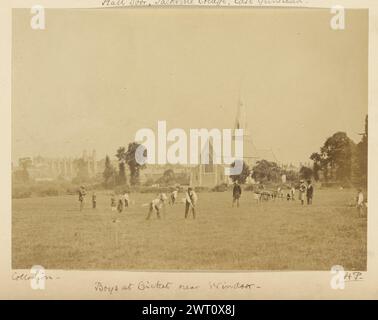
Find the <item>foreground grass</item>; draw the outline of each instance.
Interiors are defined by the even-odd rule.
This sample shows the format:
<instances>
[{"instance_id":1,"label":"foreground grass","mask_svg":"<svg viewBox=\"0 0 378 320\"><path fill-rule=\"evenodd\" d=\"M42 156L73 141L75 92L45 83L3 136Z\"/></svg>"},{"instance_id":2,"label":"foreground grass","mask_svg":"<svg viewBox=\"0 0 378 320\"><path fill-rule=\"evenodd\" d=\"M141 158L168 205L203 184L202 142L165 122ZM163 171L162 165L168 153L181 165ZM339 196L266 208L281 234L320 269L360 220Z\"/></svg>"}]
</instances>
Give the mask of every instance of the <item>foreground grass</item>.
<instances>
[{"instance_id":1,"label":"foreground grass","mask_svg":"<svg viewBox=\"0 0 378 320\"><path fill-rule=\"evenodd\" d=\"M367 244L367 218L359 218L355 208L347 207L354 191L342 190L316 190L314 205L302 207L298 201L277 200L258 205L253 200L252 194L248 192L243 193L240 208L231 208L231 193L200 193L197 220L184 220L184 205L180 203L171 208L167 206L165 219L157 220L155 216L149 221L145 220L148 208L141 205L154 197L150 194L130 194L134 204L125 212L118 214L110 210L108 194L98 194L98 209L92 210L88 201L86 210L79 212L77 197L68 196L22 199L13 200L12 229L12 268L29 268L33 265L40 265L50 269L72 269L205 270L329 270L334 265L340 265L349 270L366 270ZM119 222L113 223L115 217Z\"/></svg>"}]
</instances>

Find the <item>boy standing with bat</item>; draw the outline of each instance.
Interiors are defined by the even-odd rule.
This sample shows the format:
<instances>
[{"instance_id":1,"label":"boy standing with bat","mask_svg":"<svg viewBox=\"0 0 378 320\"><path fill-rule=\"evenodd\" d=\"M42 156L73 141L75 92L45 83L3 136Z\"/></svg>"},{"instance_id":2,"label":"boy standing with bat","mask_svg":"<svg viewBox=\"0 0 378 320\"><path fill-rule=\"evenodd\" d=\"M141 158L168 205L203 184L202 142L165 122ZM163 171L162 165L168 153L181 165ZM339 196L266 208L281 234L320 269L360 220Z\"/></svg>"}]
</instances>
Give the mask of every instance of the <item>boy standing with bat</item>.
<instances>
[{"instance_id":1,"label":"boy standing with bat","mask_svg":"<svg viewBox=\"0 0 378 320\"><path fill-rule=\"evenodd\" d=\"M194 220L196 216L195 207L197 200L198 199L196 194L192 188L190 187L189 187L186 193L185 210L185 219L187 219L190 208L192 210L193 218Z\"/></svg>"}]
</instances>

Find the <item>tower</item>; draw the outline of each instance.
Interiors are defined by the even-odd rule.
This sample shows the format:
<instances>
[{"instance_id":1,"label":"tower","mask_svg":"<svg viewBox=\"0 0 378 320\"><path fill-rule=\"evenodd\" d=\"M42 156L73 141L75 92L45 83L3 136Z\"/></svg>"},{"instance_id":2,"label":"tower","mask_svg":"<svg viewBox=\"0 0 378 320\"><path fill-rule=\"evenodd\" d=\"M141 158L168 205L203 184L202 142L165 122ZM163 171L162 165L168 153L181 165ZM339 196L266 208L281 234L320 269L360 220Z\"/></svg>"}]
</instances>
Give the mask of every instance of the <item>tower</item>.
<instances>
[{"instance_id":1,"label":"tower","mask_svg":"<svg viewBox=\"0 0 378 320\"><path fill-rule=\"evenodd\" d=\"M243 102L239 99L237 106L237 111L235 121L234 129L243 129L243 160L250 168L255 165L256 161L259 159L257 150L253 143L251 135L248 127L246 111L245 107ZM234 134L233 138L234 142L236 138Z\"/></svg>"}]
</instances>

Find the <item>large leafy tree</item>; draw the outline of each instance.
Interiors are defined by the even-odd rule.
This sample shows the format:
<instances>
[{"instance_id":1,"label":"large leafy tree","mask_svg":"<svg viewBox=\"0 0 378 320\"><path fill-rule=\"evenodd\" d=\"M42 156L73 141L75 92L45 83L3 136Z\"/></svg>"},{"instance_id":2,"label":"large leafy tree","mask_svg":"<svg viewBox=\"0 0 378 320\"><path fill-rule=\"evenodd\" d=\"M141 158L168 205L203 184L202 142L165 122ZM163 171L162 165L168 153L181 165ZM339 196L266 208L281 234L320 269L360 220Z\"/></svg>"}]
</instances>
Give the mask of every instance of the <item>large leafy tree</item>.
<instances>
[{"instance_id":1,"label":"large leafy tree","mask_svg":"<svg viewBox=\"0 0 378 320\"><path fill-rule=\"evenodd\" d=\"M297 171L291 170L282 170L281 175L281 177L283 173L284 174L286 175L286 181L288 182L292 182L297 181L299 177L299 173Z\"/></svg>"},{"instance_id":2,"label":"large leafy tree","mask_svg":"<svg viewBox=\"0 0 378 320\"><path fill-rule=\"evenodd\" d=\"M128 166L129 166L130 176L130 183L131 185L135 185L139 184L139 182L140 170L146 168L145 164L141 164L136 158L136 154L138 149L142 145L136 142L131 142L133 143L129 143L128 148L125 154L125 160ZM143 155L146 156L146 150L144 150Z\"/></svg>"},{"instance_id":3,"label":"large leafy tree","mask_svg":"<svg viewBox=\"0 0 378 320\"><path fill-rule=\"evenodd\" d=\"M250 169L248 165L243 161L243 165L241 173L237 175L230 175L230 179L231 178L233 182L237 181L241 184L243 184L245 183L247 179L250 174ZM231 167L233 167L235 166L235 162L231 164Z\"/></svg>"},{"instance_id":4,"label":"large leafy tree","mask_svg":"<svg viewBox=\"0 0 378 320\"><path fill-rule=\"evenodd\" d=\"M257 162L257 163L253 168L253 172L252 177L257 181L263 181L276 182L280 180L281 179L282 171L280 167L274 162L271 162L266 160L262 160Z\"/></svg>"},{"instance_id":5,"label":"large leafy tree","mask_svg":"<svg viewBox=\"0 0 378 320\"><path fill-rule=\"evenodd\" d=\"M116 174L116 170L115 169L111 163L109 156L107 155L105 159L105 167L103 173L104 182L105 186L107 186L114 185L115 181Z\"/></svg>"},{"instance_id":6,"label":"large leafy tree","mask_svg":"<svg viewBox=\"0 0 378 320\"><path fill-rule=\"evenodd\" d=\"M356 148L357 156L358 175L359 175L361 183L365 184L366 187L367 181L368 159L368 117L366 114L365 121L365 128L364 133L361 134L362 138L360 142L358 143Z\"/></svg>"},{"instance_id":7,"label":"large leafy tree","mask_svg":"<svg viewBox=\"0 0 378 320\"><path fill-rule=\"evenodd\" d=\"M323 179L326 181L332 180L337 181L346 181L359 184L367 184L367 169L368 147L368 118L366 115L365 122L365 128L364 133L361 133L362 139L357 145L349 138L345 132L338 132L334 134L325 141L324 145L320 148L320 152L311 153L310 159L313 160L313 175L316 180L320 180L319 172L322 172Z\"/></svg>"},{"instance_id":8,"label":"large leafy tree","mask_svg":"<svg viewBox=\"0 0 378 320\"><path fill-rule=\"evenodd\" d=\"M169 185L175 183L175 174L173 170L172 169L168 169L164 171L163 176L158 179L157 182L160 184L164 184Z\"/></svg>"},{"instance_id":9,"label":"large leafy tree","mask_svg":"<svg viewBox=\"0 0 378 320\"><path fill-rule=\"evenodd\" d=\"M117 184L124 185L122 184L126 184L127 180L126 175L126 163L125 165L126 159L126 151L124 147L120 147L117 151L116 156L118 160L118 164L119 168L117 179Z\"/></svg>"},{"instance_id":10,"label":"large leafy tree","mask_svg":"<svg viewBox=\"0 0 378 320\"><path fill-rule=\"evenodd\" d=\"M302 179L308 180L312 178L313 176L313 169L310 168L306 166L302 166L300 169L299 174Z\"/></svg>"},{"instance_id":11,"label":"large leafy tree","mask_svg":"<svg viewBox=\"0 0 378 320\"><path fill-rule=\"evenodd\" d=\"M349 138L345 132L337 132L326 140L326 141L321 149L322 156L324 165L327 165L329 169L328 172L330 178L337 181L346 180L350 180L352 173L352 159L353 149L355 146L354 142Z\"/></svg>"},{"instance_id":12,"label":"large leafy tree","mask_svg":"<svg viewBox=\"0 0 378 320\"><path fill-rule=\"evenodd\" d=\"M356 146L354 142L349 138L345 132L337 132L327 139L321 148L319 153L313 153L310 157L314 163L313 170L315 179L319 179L319 172L321 169L325 181L331 180L340 181L351 181L353 170L353 158L355 154Z\"/></svg>"},{"instance_id":13,"label":"large leafy tree","mask_svg":"<svg viewBox=\"0 0 378 320\"><path fill-rule=\"evenodd\" d=\"M311 154L310 159L313 160L313 170L312 168L314 178L317 182L320 178L319 173L322 169L323 166L322 161L322 156L320 155L321 154L316 152Z\"/></svg>"}]
</instances>

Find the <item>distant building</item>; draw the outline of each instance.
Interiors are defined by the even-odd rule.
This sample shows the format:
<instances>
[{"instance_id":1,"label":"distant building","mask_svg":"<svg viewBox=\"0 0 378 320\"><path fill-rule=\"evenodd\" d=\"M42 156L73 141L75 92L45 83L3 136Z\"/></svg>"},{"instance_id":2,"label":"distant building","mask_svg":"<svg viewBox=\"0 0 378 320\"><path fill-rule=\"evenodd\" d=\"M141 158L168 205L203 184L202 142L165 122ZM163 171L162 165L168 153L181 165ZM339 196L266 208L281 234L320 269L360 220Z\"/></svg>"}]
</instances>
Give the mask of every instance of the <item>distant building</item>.
<instances>
[{"instance_id":1,"label":"distant building","mask_svg":"<svg viewBox=\"0 0 378 320\"><path fill-rule=\"evenodd\" d=\"M157 183L155 182L164 175L165 171L169 170L169 169L173 170L175 175L180 175L187 176L189 181L189 179L191 168L187 166L166 164L165 165L153 164L147 164L145 168L144 168L139 171L139 180L140 184L144 184L148 181L153 181L153 183ZM103 174L105 167L105 159L101 159L103 160L98 161L98 175ZM118 173L119 167L119 161L116 159L112 159L111 163L114 168ZM130 173L129 166L125 163L125 172L128 183L130 178Z\"/></svg>"},{"instance_id":2,"label":"distant building","mask_svg":"<svg viewBox=\"0 0 378 320\"><path fill-rule=\"evenodd\" d=\"M254 144L248 127L246 112L243 102L239 100L237 107L234 129L243 129L243 160L251 170L257 163L257 162L263 159L272 162L278 162L278 161L274 153L271 149L257 149ZM225 176L225 165L218 164L214 164L213 157L218 157L214 153L211 141L209 141L209 164L201 164L193 168L191 174L191 185L195 187L197 186L206 187L213 187L218 184L231 182L228 176ZM251 178L246 181L253 181L253 179ZM200 152L203 153L204 149ZM235 141L235 135L233 140Z\"/></svg>"},{"instance_id":3,"label":"distant building","mask_svg":"<svg viewBox=\"0 0 378 320\"><path fill-rule=\"evenodd\" d=\"M285 170L288 171L290 171L299 172L300 168L301 167L296 166L291 163L287 164L281 164L280 167Z\"/></svg>"},{"instance_id":4,"label":"distant building","mask_svg":"<svg viewBox=\"0 0 378 320\"><path fill-rule=\"evenodd\" d=\"M190 185L194 187L213 187L219 184L228 182L228 176L225 175L225 166L221 164L214 163L214 158L219 156L215 154L212 143L211 141L208 141L209 145L208 154L209 160L209 164L201 164L196 166L191 169L190 180ZM207 153L206 150L201 150L201 154Z\"/></svg>"},{"instance_id":5,"label":"distant building","mask_svg":"<svg viewBox=\"0 0 378 320\"><path fill-rule=\"evenodd\" d=\"M15 171L20 170L25 159L30 159L30 161L27 168L30 178L36 181L46 181L60 179L71 180L77 176L79 163L78 160L82 160L87 167L89 178L95 177L98 172L98 162L96 158L96 152L94 149L91 155L88 155L85 149L81 158L75 158L75 159L68 157L54 158L38 156L31 158L20 158L18 167L12 166L12 170Z\"/></svg>"}]
</instances>

